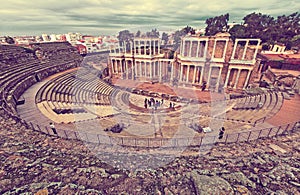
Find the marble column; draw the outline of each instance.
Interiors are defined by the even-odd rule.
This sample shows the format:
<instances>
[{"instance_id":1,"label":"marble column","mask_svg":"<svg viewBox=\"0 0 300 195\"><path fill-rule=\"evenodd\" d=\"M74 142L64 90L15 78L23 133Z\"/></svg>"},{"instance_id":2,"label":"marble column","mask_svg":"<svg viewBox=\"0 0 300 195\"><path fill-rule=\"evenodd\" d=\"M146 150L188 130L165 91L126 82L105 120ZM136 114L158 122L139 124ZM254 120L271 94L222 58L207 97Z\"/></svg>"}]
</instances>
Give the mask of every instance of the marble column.
<instances>
[{"instance_id":1,"label":"marble column","mask_svg":"<svg viewBox=\"0 0 300 195\"><path fill-rule=\"evenodd\" d=\"M198 67L202 70L198 70L201 72L199 72L200 76L200 79L199 84L202 85L204 73L204 66L202 66Z\"/></svg>"},{"instance_id":2,"label":"marble column","mask_svg":"<svg viewBox=\"0 0 300 195\"><path fill-rule=\"evenodd\" d=\"M135 77L138 77L138 61L135 61Z\"/></svg>"},{"instance_id":3,"label":"marble column","mask_svg":"<svg viewBox=\"0 0 300 195\"><path fill-rule=\"evenodd\" d=\"M249 43L249 39L248 41L247 39L246 44L244 48L242 59L243 61L246 55L247 49Z\"/></svg>"},{"instance_id":4,"label":"marble column","mask_svg":"<svg viewBox=\"0 0 300 195\"><path fill-rule=\"evenodd\" d=\"M187 84L189 81L189 75L190 71L189 73L190 69L190 65L187 65L187 67L186 80Z\"/></svg>"},{"instance_id":5,"label":"marble column","mask_svg":"<svg viewBox=\"0 0 300 195\"><path fill-rule=\"evenodd\" d=\"M141 41L139 41L139 55L141 55Z\"/></svg>"},{"instance_id":6,"label":"marble column","mask_svg":"<svg viewBox=\"0 0 300 195\"><path fill-rule=\"evenodd\" d=\"M140 68L140 72L139 76L142 77L143 76L142 67L142 63L144 62L140 61L140 65L139 70Z\"/></svg>"},{"instance_id":7,"label":"marble column","mask_svg":"<svg viewBox=\"0 0 300 195\"><path fill-rule=\"evenodd\" d=\"M235 82L234 89L238 88L237 87L237 86L239 79L241 71L241 69L238 69L238 71Z\"/></svg>"},{"instance_id":8,"label":"marble column","mask_svg":"<svg viewBox=\"0 0 300 195\"><path fill-rule=\"evenodd\" d=\"M114 67L114 61L115 60L111 59L111 66L112 74L116 73L115 72Z\"/></svg>"},{"instance_id":9,"label":"marble column","mask_svg":"<svg viewBox=\"0 0 300 195\"><path fill-rule=\"evenodd\" d=\"M163 62L159 61L159 80L161 83L162 79L162 64L161 63Z\"/></svg>"},{"instance_id":10,"label":"marble column","mask_svg":"<svg viewBox=\"0 0 300 195\"><path fill-rule=\"evenodd\" d=\"M151 80L153 77L152 72L153 66L153 62L151 60L150 65L150 76Z\"/></svg>"},{"instance_id":11,"label":"marble column","mask_svg":"<svg viewBox=\"0 0 300 195\"><path fill-rule=\"evenodd\" d=\"M208 41L205 41L205 48L203 58L206 59L207 55L208 45Z\"/></svg>"},{"instance_id":12,"label":"marble column","mask_svg":"<svg viewBox=\"0 0 300 195\"><path fill-rule=\"evenodd\" d=\"M213 59L214 57L215 59L214 54L215 56L215 52L217 41L218 40L215 40L214 43L212 54L211 58Z\"/></svg>"},{"instance_id":13,"label":"marble column","mask_svg":"<svg viewBox=\"0 0 300 195\"><path fill-rule=\"evenodd\" d=\"M125 60L126 70L126 77L128 80L129 76L129 71L128 66L128 62L129 61Z\"/></svg>"},{"instance_id":14,"label":"marble column","mask_svg":"<svg viewBox=\"0 0 300 195\"><path fill-rule=\"evenodd\" d=\"M254 62L255 60L258 52L258 48L260 44L261 40L258 40L258 41L255 51L253 58Z\"/></svg>"},{"instance_id":15,"label":"marble column","mask_svg":"<svg viewBox=\"0 0 300 195\"><path fill-rule=\"evenodd\" d=\"M160 54L160 41L158 39L158 54Z\"/></svg>"},{"instance_id":16,"label":"marble column","mask_svg":"<svg viewBox=\"0 0 300 195\"><path fill-rule=\"evenodd\" d=\"M132 80L136 79L135 78L135 68L136 66L134 61L131 61L131 66L132 76Z\"/></svg>"},{"instance_id":17,"label":"marble column","mask_svg":"<svg viewBox=\"0 0 300 195\"><path fill-rule=\"evenodd\" d=\"M118 70L118 61L120 60L115 60L115 67L116 73L120 72Z\"/></svg>"},{"instance_id":18,"label":"marble column","mask_svg":"<svg viewBox=\"0 0 300 195\"><path fill-rule=\"evenodd\" d=\"M251 73L251 70L248 70L248 72L245 83L244 84L244 89L247 87Z\"/></svg>"},{"instance_id":19,"label":"marble column","mask_svg":"<svg viewBox=\"0 0 300 195\"><path fill-rule=\"evenodd\" d=\"M192 41L190 41L190 45L189 52L188 56L191 57L192 57Z\"/></svg>"},{"instance_id":20,"label":"marble column","mask_svg":"<svg viewBox=\"0 0 300 195\"><path fill-rule=\"evenodd\" d=\"M122 74L123 72L123 65L124 61L122 60L120 60L120 70Z\"/></svg>"},{"instance_id":21,"label":"marble column","mask_svg":"<svg viewBox=\"0 0 300 195\"><path fill-rule=\"evenodd\" d=\"M150 40L150 47L149 45L150 51L150 57L152 54L152 40Z\"/></svg>"},{"instance_id":22,"label":"marble column","mask_svg":"<svg viewBox=\"0 0 300 195\"><path fill-rule=\"evenodd\" d=\"M222 57L223 59L224 60L225 60L227 47L228 45L228 40L226 40L225 46Z\"/></svg>"},{"instance_id":23,"label":"marble column","mask_svg":"<svg viewBox=\"0 0 300 195\"><path fill-rule=\"evenodd\" d=\"M196 77L196 71L197 67L198 66L194 65L194 69L193 78L193 83L195 83Z\"/></svg>"},{"instance_id":24,"label":"marble column","mask_svg":"<svg viewBox=\"0 0 300 195\"><path fill-rule=\"evenodd\" d=\"M180 82L182 82L183 74L183 64L180 64L181 67L180 70L181 68L180 73L180 80L179 78Z\"/></svg>"},{"instance_id":25,"label":"marble column","mask_svg":"<svg viewBox=\"0 0 300 195\"><path fill-rule=\"evenodd\" d=\"M232 54L231 59L234 59L234 57L237 45L238 41L238 39L236 39L234 44L234 48Z\"/></svg>"},{"instance_id":26,"label":"marble column","mask_svg":"<svg viewBox=\"0 0 300 195\"><path fill-rule=\"evenodd\" d=\"M196 56L198 59L199 55L200 43L200 42L199 40L197 46Z\"/></svg>"},{"instance_id":27,"label":"marble column","mask_svg":"<svg viewBox=\"0 0 300 195\"><path fill-rule=\"evenodd\" d=\"M172 61L171 64L171 74L170 81L173 81L174 73L174 65Z\"/></svg>"},{"instance_id":28,"label":"marble column","mask_svg":"<svg viewBox=\"0 0 300 195\"><path fill-rule=\"evenodd\" d=\"M185 41L183 40L182 52L182 56L186 56L184 55L185 49Z\"/></svg>"},{"instance_id":29,"label":"marble column","mask_svg":"<svg viewBox=\"0 0 300 195\"><path fill-rule=\"evenodd\" d=\"M222 68L223 67L218 67L220 68L217 82L216 87L216 91L217 93L220 85L221 78Z\"/></svg>"},{"instance_id":30,"label":"marble column","mask_svg":"<svg viewBox=\"0 0 300 195\"><path fill-rule=\"evenodd\" d=\"M207 81L207 89L209 89L211 77L211 72L213 67L211 66L210 65L209 70Z\"/></svg>"},{"instance_id":31,"label":"marble column","mask_svg":"<svg viewBox=\"0 0 300 195\"><path fill-rule=\"evenodd\" d=\"M224 85L224 86L226 89L229 81L229 78L231 70L231 68L229 68L227 74Z\"/></svg>"}]
</instances>

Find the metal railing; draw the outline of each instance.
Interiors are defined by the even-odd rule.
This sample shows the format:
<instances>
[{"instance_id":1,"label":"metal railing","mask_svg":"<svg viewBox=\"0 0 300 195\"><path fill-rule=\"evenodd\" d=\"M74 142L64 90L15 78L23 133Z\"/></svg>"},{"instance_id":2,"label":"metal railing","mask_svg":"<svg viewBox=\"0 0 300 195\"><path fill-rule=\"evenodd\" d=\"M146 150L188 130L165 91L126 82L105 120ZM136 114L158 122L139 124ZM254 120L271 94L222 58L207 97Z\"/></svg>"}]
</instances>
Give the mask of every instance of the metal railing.
<instances>
[{"instance_id":1,"label":"metal railing","mask_svg":"<svg viewBox=\"0 0 300 195\"><path fill-rule=\"evenodd\" d=\"M187 137L179 138L151 138L129 137L113 136L101 134L95 134L83 132L68 130L56 129L57 133L58 134L54 134L53 130L46 126L42 126L31 122L28 123L17 116L10 114L6 112L10 117L26 126L31 129L46 134L50 136L55 136L66 139L80 140L86 142L98 144L115 145L132 147L155 148L161 147L165 148L186 147L199 147L203 145L209 145L217 143L224 143L247 142L258 139L263 138L267 138L290 133L299 129L300 121L295 122L275 127L252 130L241 132L224 134L224 137L220 140L218 135L211 135L207 134L204 136Z\"/></svg>"},{"instance_id":2,"label":"metal railing","mask_svg":"<svg viewBox=\"0 0 300 195\"><path fill-rule=\"evenodd\" d=\"M255 129L247 131L232 133L224 134L224 137L220 140L218 135L211 135L207 134L202 136L187 137L179 138L152 138L130 137L113 136L101 134L94 134L83 132L68 130L56 129L57 133L56 135L49 127L36 124L24 120L10 111L8 101L7 103L5 97L1 97L3 98L2 103L0 110L0 114L6 118L12 118L17 122L22 124L31 129L51 136L55 136L66 139L80 140L86 142L98 144L118 145L122 146L135 147L158 148L157 147L169 148L180 147L198 147L204 145L209 145L217 143L224 143L247 142L252 140L256 140L262 138L267 138L285 134L292 132L299 129L300 125L300 121L293 122L288 124L282 125L275 127L259 129ZM266 120L263 117L262 121Z\"/></svg>"}]
</instances>

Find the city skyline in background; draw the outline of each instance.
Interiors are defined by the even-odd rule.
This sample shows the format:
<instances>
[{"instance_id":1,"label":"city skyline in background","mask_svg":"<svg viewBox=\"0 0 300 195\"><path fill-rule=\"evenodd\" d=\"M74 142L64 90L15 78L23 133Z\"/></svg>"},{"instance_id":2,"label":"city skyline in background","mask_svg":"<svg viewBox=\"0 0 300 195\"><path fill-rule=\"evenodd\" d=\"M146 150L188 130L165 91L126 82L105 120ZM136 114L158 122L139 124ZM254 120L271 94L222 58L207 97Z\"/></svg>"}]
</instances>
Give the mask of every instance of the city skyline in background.
<instances>
[{"instance_id":1,"label":"city skyline in background","mask_svg":"<svg viewBox=\"0 0 300 195\"><path fill-rule=\"evenodd\" d=\"M170 0L166 3L156 0L148 1L124 0L117 0L113 1L107 0L95 0L75 1L67 0L63 1L51 0L44 2L34 0L29 2L22 0L14 0L3 2L0 9L1 15L0 27L1 36L9 35L11 36L26 35L57 34L61 34L69 32L78 32L83 34L98 35L116 35L119 31L127 29L135 33L137 30L146 31L156 28L160 31L174 31L188 25L196 29L205 28L205 19L227 13L230 13L230 22L241 23L245 15L255 12L271 15L275 18L279 15L287 15L300 10L300 3L293 0L282 1L274 0L264 0L260 1L256 0L242 3L236 0L222 1L224 0L202 1L190 0L186 2L174 0Z\"/></svg>"}]
</instances>

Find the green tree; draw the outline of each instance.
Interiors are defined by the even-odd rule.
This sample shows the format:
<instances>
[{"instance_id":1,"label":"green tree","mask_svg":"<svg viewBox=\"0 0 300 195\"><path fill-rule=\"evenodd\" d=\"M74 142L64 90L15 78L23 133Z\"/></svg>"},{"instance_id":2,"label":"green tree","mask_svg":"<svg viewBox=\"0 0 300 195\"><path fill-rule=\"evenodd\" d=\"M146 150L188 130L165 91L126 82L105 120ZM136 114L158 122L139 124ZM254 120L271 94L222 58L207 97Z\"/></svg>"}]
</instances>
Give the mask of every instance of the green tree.
<instances>
[{"instance_id":1,"label":"green tree","mask_svg":"<svg viewBox=\"0 0 300 195\"><path fill-rule=\"evenodd\" d=\"M205 35L210 36L217 34L219 32L227 32L229 27L228 26L229 16L228 12L227 14L214 17L210 18L207 19L206 22L207 25L205 31Z\"/></svg>"},{"instance_id":2,"label":"green tree","mask_svg":"<svg viewBox=\"0 0 300 195\"><path fill-rule=\"evenodd\" d=\"M300 33L300 13L296 12L289 15L285 15L279 16L275 19L269 15L264 14L260 13L252 13L244 17L244 25L246 28L246 32L248 33L248 37L259 38L268 46L278 42L285 44L288 50L289 49L296 44L293 38Z\"/></svg>"},{"instance_id":3,"label":"green tree","mask_svg":"<svg viewBox=\"0 0 300 195\"><path fill-rule=\"evenodd\" d=\"M248 34L248 37L254 38L258 38L262 39L263 42L267 42L269 40L272 33L272 26L274 23L274 18L269 15L258 13L258 14L254 12L254 13L249 14L243 18L244 22L244 26L246 26L246 30Z\"/></svg>"},{"instance_id":4,"label":"green tree","mask_svg":"<svg viewBox=\"0 0 300 195\"><path fill-rule=\"evenodd\" d=\"M124 31L120 31L118 36L117 37L119 41L120 45L123 45L124 41L126 43L132 42L130 41L133 41L134 35L132 32L131 34L129 30L122 30Z\"/></svg>"},{"instance_id":5,"label":"green tree","mask_svg":"<svg viewBox=\"0 0 300 195\"><path fill-rule=\"evenodd\" d=\"M149 32L146 32L146 36L152 38L159 38L159 33L157 29L155 29L157 28L153 29Z\"/></svg>"},{"instance_id":6,"label":"green tree","mask_svg":"<svg viewBox=\"0 0 300 195\"><path fill-rule=\"evenodd\" d=\"M180 46L182 37L186 36L188 34L195 34L195 29L191 28L193 27L187 26L186 27L182 28L184 29L178 30L174 33L174 43L173 50L176 51L179 46Z\"/></svg>"},{"instance_id":7,"label":"green tree","mask_svg":"<svg viewBox=\"0 0 300 195\"><path fill-rule=\"evenodd\" d=\"M300 14L296 12L286 16L287 15L278 16L274 23L272 27L272 36L270 37L273 42L280 42L286 45L289 50L292 46L296 46L297 44L295 41L294 37L300 34Z\"/></svg>"},{"instance_id":8,"label":"green tree","mask_svg":"<svg viewBox=\"0 0 300 195\"><path fill-rule=\"evenodd\" d=\"M244 38L249 37L247 31L246 27L244 25L236 24L238 25L234 25L229 31L230 35L231 33L231 37L234 41L237 38Z\"/></svg>"},{"instance_id":9,"label":"green tree","mask_svg":"<svg viewBox=\"0 0 300 195\"><path fill-rule=\"evenodd\" d=\"M140 37L141 36L141 32L142 31L138 30L135 35L135 37Z\"/></svg>"},{"instance_id":10,"label":"green tree","mask_svg":"<svg viewBox=\"0 0 300 195\"><path fill-rule=\"evenodd\" d=\"M163 39L165 46L168 42L168 38L169 40L168 35L168 34L164 32L162 34L162 41Z\"/></svg>"}]
</instances>

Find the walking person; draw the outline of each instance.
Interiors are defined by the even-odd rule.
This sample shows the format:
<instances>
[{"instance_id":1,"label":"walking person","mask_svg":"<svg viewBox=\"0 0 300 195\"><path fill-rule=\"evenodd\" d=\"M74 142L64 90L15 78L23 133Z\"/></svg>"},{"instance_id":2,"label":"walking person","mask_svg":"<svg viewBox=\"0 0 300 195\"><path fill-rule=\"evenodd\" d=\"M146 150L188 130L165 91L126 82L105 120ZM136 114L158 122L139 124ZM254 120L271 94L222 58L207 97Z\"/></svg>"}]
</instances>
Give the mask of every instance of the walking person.
<instances>
[{"instance_id":1,"label":"walking person","mask_svg":"<svg viewBox=\"0 0 300 195\"><path fill-rule=\"evenodd\" d=\"M225 128L223 126L220 130L219 135L219 139L222 139L225 131Z\"/></svg>"},{"instance_id":2,"label":"walking person","mask_svg":"<svg viewBox=\"0 0 300 195\"><path fill-rule=\"evenodd\" d=\"M54 124L51 122L50 123L50 127L55 135L58 135Z\"/></svg>"}]
</instances>

